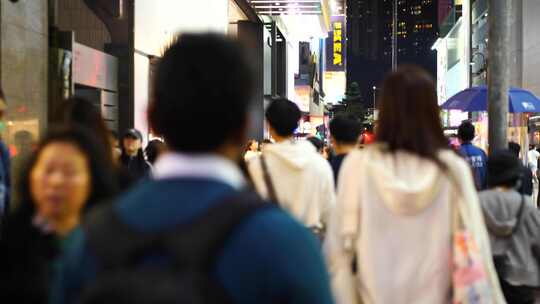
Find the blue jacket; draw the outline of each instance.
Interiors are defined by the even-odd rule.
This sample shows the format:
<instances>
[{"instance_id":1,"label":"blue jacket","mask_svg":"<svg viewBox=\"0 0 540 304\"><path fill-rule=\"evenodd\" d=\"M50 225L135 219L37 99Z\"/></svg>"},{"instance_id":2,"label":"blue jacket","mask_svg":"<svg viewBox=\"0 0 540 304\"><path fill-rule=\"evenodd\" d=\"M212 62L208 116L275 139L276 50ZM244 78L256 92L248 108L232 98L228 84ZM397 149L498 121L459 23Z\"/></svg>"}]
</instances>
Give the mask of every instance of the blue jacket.
<instances>
[{"instance_id":1,"label":"blue jacket","mask_svg":"<svg viewBox=\"0 0 540 304\"><path fill-rule=\"evenodd\" d=\"M320 251L320 244L302 225L280 210L271 208L261 210L245 220L227 243L219 257L213 274L236 303L285 303L326 304L333 303L327 274ZM233 188L220 182L205 179L187 178L180 178L158 181L149 181L140 185L115 203L115 210L122 221L137 230L153 232L172 228L202 214L226 196L235 193ZM79 228L77 232L75 245L66 252L62 262L63 268L59 274L53 303L74 303L85 283L91 282L95 278L99 263L86 246L84 233Z\"/></svg>"},{"instance_id":2,"label":"blue jacket","mask_svg":"<svg viewBox=\"0 0 540 304\"><path fill-rule=\"evenodd\" d=\"M463 143L459 150L460 155L467 161L472 169L475 183L477 190L483 190L487 188L487 156L485 152L481 149L475 146L470 143Z\"/></svg>"},{"instance_id":3,"label":"blue jacket","mask_svg":"<svg viewBox=\"0 0 540 304\"><path fill-rule=\"evenodd\" d=\"M2 217L5 213L9 212L11 193L10 165L10 155L9 151L7 147L4 143L0 142L0 217Z\"/></svg>"}]
</instances>

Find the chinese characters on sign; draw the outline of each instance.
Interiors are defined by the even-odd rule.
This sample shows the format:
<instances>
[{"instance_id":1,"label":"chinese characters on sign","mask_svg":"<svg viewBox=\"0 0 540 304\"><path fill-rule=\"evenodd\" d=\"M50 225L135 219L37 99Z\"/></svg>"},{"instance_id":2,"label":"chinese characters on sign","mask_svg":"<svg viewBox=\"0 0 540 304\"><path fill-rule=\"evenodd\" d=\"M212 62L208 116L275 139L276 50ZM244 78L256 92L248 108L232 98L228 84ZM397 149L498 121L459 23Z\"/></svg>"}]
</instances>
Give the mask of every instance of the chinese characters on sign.
<instances>
[{"instance_id":1,"label":"chinese characters on sign","mask_svg":"<svg viewBox=\"0 0 540 304\"><path fill-rule=\"evenodd\" d=\"M334 30L333 35L333 64L336 66L341 66L343 65L342 54L342 23L340 22L334 22L333 25Z\"/></svg>"},{"instance_id":2,"label":"chinese characters on sign","mask_svg":"<svg viewBox=\"0 0 540 304\"><path fill-rule=\"evenodd\" d=\"M345 71L345 59L346 57L345 52L346 48L345 43L345 25L343 16L333 16L331 24L332 27L328 37L326 40L326 54L327 58L326 63L326 71L338 72Z\"/></svg>"}]
</instances>

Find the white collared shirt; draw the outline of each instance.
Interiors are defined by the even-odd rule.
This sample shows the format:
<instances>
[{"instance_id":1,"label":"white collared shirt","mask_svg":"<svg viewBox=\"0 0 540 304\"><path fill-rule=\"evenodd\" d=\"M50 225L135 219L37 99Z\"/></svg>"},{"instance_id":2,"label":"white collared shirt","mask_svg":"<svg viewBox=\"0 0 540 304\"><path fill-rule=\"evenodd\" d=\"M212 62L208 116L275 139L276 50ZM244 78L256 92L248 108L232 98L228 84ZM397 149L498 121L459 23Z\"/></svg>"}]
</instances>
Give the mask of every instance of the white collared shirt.
<instances>
[{"instance_id":1,"label":"white collared shirt","mask_svg":"<svg viewBox=\"0 0 540 304\"><path fill-rule=\"evenodd\" d=\"M230 160L216 154L187 154L175 152L168 152L159 157L154 167L153 174L154 179L159 180L163 179L187 177L207 178L219 181L227 184L238 190L242 189L247 184L244 176L236 164Z\"/></svg>"}]
</instances>

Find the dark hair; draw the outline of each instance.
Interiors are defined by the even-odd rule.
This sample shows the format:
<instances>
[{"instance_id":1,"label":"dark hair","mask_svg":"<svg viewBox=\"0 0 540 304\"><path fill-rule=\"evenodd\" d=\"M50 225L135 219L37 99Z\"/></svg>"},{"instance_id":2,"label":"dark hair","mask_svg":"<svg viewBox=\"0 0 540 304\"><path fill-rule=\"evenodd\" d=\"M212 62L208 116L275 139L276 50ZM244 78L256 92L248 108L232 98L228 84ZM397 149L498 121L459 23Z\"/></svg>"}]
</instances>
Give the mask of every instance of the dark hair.
<instances>
[{"instance_id":1,"label":"dark hair","mask_svg":"<svg viewBox=\"0 0 540 304\"><path fill-rule=\"evenodd\" d=\"M186 152L206 152L215 150L229 140L238 140L246 127L248 112L254 85L254 77L243 48L236 42L219 34L183 34L169 47L160 61L155 79L154 99L150 102L148 114L151 127L156 134L162 135L171 149ZM208 127L209 121L218 128Z\"/></svg>"},{"instance_id":2,"label":"dark hair","mask_svg":"<svg viewBox=\"0 0 540 304\"><path fill-rule=\"evenodd\" d=\"M314 145L316 149L319 153L323 151L324 147L324 142L318 138L314 136L311 136L307 138L308 141Z\"/></svg>"},{"instance_id":3,"label":"dark hair","mask_svg":"<svg viewBox=\"0 0 540 304\"><path fill-rule=\"evenodd\" d=\"M149 142L145 150L146 155L148 160L151 164L155 163L158 157L165 149L165 143L160 140L156 139L154 139Z\"/></svg>"},{"instance_id":4,"label":"dark hair","mask_svg":"<svg viewBox=\"0 0 540 304\"><path fill-rule=\"evenodd\" d=\"M415 66L405 65L388 75L384 81L380 99L378 103L380 110L379 120L376 130L376 141L384 143L390 153L400 150L409 152L433 161L443 168L445 167L438 157L439 150L447 149L447 144L440 119L440 113L437 101L437 96L434 81L430 75L423 69Z\"/></svg>"},{"instance_id":5,"label":"dark hair","mask_svg":"<svg viewBox=\"0 0 540 304\"><path fill-rule=\"evenodd\" d=\"M522 166L519 158L515 156L514 152L507 150L497 150L490 154L487 160L487 179L488 187L491 188L501 186L505 186L511 188L516 186L522 177Z\"/></svg>"},{"instance_id":6,"label":"dark hair","mask_svg":"<svg viewBox=\"0 0 540 304\"><path fill-rule=\"evenodd\" d=\"M265 139L261 142L264 144L272 144L272 141L269 139Z\"/></svg>"},{"instance_id":7,"label":"dark hair","mask_svg":"<svg viewBox=\"0 0 540 304\"><path fill-rule=\"evenodd\" d=\"M521 149L521 147L518 143L514 142L509 142L508 144L508 148L515 156L519 158L520 153Z\"/></svg>"},{"instance_id":8,"label":"dark hair","mask_svg":"<svg viewBox=\"0 0 540 304\"><path fill-rule=\"evenodd\" d=\"M283 98L274 98L268 107L265 116L267 120L271 127L275 130L277 134L284 137L293 135L294 131L298 128L299 122L301 118L301 112L297 105L291 101L287 99Z\"/></svg>"},{"instance_id":9,"label":"dark hair","mask_svg":"<svg viewBox=\"0 0 540 304\"><path fill-rule=\"evenodd\" d=\"M37 150L30 159L22 173L18 189L20 201L19 204L21 211L29 216L33 216L35 212L33 200L30 189L30 175L32 170L36 164L40 155L44 148L53 143L62 142L73 144L83 153L88 161L91 179L91 194L85 206L86 211L98 203L115 195L118 191L118 187L113 170L105 158L107 154L103 146L97 142L93 133L86 129L79 126L60 126L58 127L53 127L40 142Z\"/></svg>"},{"instance_id":10,"label":"dark hair","mask_svg":"<svg viewBox=\"0 0 540 304\"><path fill-rule=\"evenodd\" d=\"M115 195L117 190L116 182L108 164L104 161L106 152L96 140L92 133L79 127L70 126L58 129L52 128L41 142L36 152L27 164L22 173L22 177L18 186L19 196L19 202L15 211L7 216L5 224L2 230L2 241L0 245L0 272L3 276L13 278L4 283L3 290L8 290L7 294L2 294L0 298L4 298L13 291L21 292L22 302L44 303L43 299L47 297L50 284L50 263L62 253L57 237L53 234L46 234L32 224L35 213L35 204L30 191L30 174L44 148L53 143L64 142L75 145L87 158L92 182L91 194L85 206L84 212L98 203Z\"/></svg>"},{"instance_id":11,"label":"dark hair","mask_svg":"<svg viewBox=\"0 0 540 304\"><path fill-rule=\"evenodd\" d=\"M469 121L465 121L460 124L460 125L458 129L458 138L464 142L470 142L474 139L475 135L475 128L473 124Z\"/></svg>"},{"instance_id":12,"label":"dark hair","mask_svg":"<svg viewBox=\"0 0 540 304\"><path fill-rule=\"evenodd\" d=\"M101 114L99 108L86 99L78 97L72 97L62 102L53 122L59 125L79 126L91 131L96 137L107 153L106 154L105 159L109 164L113 164L113 152L110 140L110 132L106 126Z\"/></svg>"},{"instance_id":13,"label":"dark hair","mask_svg":"<svg viewBox=\"0 0 540 304\"><path fill-rule=\"evenodd\" d=\"M331 136L339 143L350 144L356 144L359 139L361 131L361 125L354 119L350 117L342 116L337 116L330 122L329 127Z\"/></svg>"}]
</instances>

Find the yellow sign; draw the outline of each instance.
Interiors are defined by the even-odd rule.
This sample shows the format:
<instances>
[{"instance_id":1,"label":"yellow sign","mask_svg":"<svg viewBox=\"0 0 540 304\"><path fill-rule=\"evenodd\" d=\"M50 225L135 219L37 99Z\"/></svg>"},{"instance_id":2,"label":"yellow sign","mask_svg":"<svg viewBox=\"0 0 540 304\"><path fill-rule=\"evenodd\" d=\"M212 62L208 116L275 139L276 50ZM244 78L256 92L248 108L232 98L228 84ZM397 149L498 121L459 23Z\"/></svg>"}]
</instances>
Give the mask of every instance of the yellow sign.
<instances>
[{"instance_id":1,"label":"yellow sign","mask_svg":"<svg viewBox=\"0 0 540 304\"><path fill-rule=\"evenodd\" d=\"M339 21L333 23L334 30L333 35L333 51L334 49L333 56L333 64L337 66L342 66L343 62L343 57L342 53L343 49L343 40L342 42L343 36L343 27L343 23Z\"/></svg>"}]
</instances>

